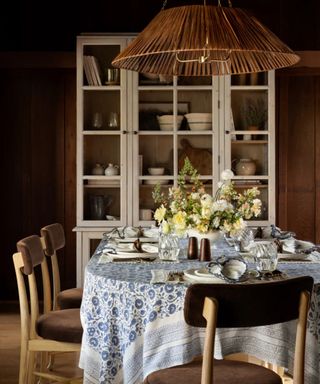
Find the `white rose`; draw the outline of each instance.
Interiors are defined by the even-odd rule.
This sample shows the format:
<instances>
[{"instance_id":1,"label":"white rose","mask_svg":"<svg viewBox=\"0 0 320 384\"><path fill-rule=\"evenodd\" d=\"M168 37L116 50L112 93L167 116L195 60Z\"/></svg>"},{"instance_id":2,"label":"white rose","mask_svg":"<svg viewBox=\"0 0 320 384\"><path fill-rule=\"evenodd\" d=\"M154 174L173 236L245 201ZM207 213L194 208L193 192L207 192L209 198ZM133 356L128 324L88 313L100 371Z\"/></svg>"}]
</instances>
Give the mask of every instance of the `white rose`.
<instances>
[{"instance_id":1,"label":"white rose","mask_svg":"<svg viewBox=\"0 0 320 384\"><path fill-rule=\"evenodd\" d=\"M221 172L221 180L227 181L232 179L234 177L234 173L229 169L225 169L225 170Z\"/></svg>"},{"instance_id":2,"label":"white rose","mask_svg":"<svg viewBox=\"0 0 320 384\"><path fill-rule=\"evenodd\" d=\"M207 194L204 194L201 198L201 205L204 207L210 207L212 204L213 199L211 195Z\"/></svg>"},{"instance_id":3,"label":"white rose","mask_svg":"<svg viewBox=\"0 0 320 384\"><path fill-rule=\"evenodd\" d=\"M221 199L222 200L216 200L218 201L214 202L212 207L213 211L222 211L231 210L233 208L232 205L225 200Z\"/></svg>"}]
</instances>

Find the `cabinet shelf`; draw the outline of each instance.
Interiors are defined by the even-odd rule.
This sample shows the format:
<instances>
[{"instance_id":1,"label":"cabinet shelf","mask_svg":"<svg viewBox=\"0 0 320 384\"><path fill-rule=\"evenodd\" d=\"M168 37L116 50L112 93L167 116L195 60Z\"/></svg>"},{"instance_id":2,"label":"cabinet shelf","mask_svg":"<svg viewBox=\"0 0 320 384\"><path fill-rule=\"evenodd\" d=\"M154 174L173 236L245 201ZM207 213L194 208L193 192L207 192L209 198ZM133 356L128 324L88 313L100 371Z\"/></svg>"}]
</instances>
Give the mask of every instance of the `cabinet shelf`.
<instances>
[{"instance_id":1,"label":"cabinet shelf","mask_svg":"<svg viewBox=\"0 0 320 384\"><path fill-rule=\"evenodd\" d=\"M262 144L268 144L268 140L232 140L232 145L245 145Z\"/></svg>"},{"instance_id":2,"label":"cabinet shelf","mask_svg":"<svg viewBox=\"0 0 320 384\"><path fill-rule=\"evenodd\" d=\"M101 135L118 135L122 134L122 131L118 130L84 130L83 133L83 135L94 135L92 136Z\"/></svg>"},{"instance_id":3,"label":"cabinet shelf","mask_svg":"<svg viewBox=\"0 0 320 384\"><path fill-rule=\"evenodd\" d=\"M229 88L232 90L241 91L246 90L244 91L251 90L268 90L269 88L269 86L267 85L233 85Z\"/></svg>"},{"instance_id":4,"label":"cabinet shelf","mask_svg":"<svg viewBox=\"0 0 320 384\"><path fill-rule=\"evenodd\" d=\"M266 175L258 175L238 176L234 175L236 176L233 176L233 180L268 180L270 177Z\"/></svg>"},{"instance_id":5,"label":"cabinet shelf","mask_svg":"<svg viewBox=\"0 0 320 384\"><path fill-rule=\"evenodd\" d=\"M82 87L82 89L85 91L109 91L120 90L121 88L121 86L119 85L108 85L94 86L89 86L87 85Z\"/></svg>"}]
</instances>

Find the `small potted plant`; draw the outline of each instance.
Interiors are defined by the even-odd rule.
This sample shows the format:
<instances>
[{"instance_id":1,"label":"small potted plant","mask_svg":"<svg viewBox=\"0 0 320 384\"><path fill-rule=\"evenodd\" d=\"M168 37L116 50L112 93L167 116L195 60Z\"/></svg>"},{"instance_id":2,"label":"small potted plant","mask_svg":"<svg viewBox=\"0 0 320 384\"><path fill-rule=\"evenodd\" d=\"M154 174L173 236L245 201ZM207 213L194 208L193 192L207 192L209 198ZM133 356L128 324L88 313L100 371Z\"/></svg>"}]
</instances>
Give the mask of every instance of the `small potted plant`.
<instances>
[{"instance_id":1,"label":"small potted plant","mask_svg":"<svg viewBox=\"0 0 320 384\"><path fill-rule=\"evenodd\" d=\"M261 98L252 99L254 98L248 98L244 106L243 110L243 114L246 124L246 130L256 130L263 129L266 121L267 121L267 110L265 105L265 101Z\"/></svg>"}]
</instances>

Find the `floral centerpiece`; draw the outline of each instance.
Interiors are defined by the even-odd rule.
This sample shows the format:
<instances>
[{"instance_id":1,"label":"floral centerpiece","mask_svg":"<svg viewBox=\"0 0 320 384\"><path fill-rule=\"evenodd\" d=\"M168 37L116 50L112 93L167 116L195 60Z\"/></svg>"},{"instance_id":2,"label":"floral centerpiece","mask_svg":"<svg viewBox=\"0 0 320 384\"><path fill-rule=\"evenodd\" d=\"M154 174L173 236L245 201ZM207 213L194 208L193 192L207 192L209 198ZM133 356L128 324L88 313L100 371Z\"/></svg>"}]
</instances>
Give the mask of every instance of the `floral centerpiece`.
<instances>
[{"instance_id":1,"label":"floral centerpiece","mask_svg":"<svg viewBox=\"0 0 320 384\"><path fill-rule=\"evenodd\" d=\"M179 235L185 234L188 230L192 229L197 231L201 234L207 233L213 230L218 230L233 236L242 231L246 225L246 220L259 216L261 209L261 200L256 197L261 193L256 187L251 188L246 190L242 193L237 192L231 179L234 175L231 170L224 170L221 174L221 180L218 184L218 188L214 196L206 193L205 188L199 177L199 173L193 166L187 157L178 177L178 185L169 189L168 195L165 195L161 190L160 184L156 186L153 192L153 198L158 207L155 212L154 216L159 225L161 225L163 233L175 233Z\"/></svg>"}]
</instances>

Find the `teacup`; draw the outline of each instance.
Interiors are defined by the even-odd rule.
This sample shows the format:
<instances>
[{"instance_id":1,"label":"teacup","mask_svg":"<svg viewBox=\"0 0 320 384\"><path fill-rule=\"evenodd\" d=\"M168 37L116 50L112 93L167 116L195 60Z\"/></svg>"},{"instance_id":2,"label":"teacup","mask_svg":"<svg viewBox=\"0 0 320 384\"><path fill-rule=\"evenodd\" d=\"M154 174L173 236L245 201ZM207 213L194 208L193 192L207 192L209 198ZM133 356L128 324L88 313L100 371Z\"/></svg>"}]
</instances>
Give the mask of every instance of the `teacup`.
<instances>
[{"instance_id":1,"label":"teacup","mask_svg":"<svg viewBox=\"0 0 320 384\"><path fill-rule=\"evenodd\" d=\"M148 221L152 220L152 215L153 211L150 209L140 209L139 212L140 220Z\"/></svg>"}]
</instances>

